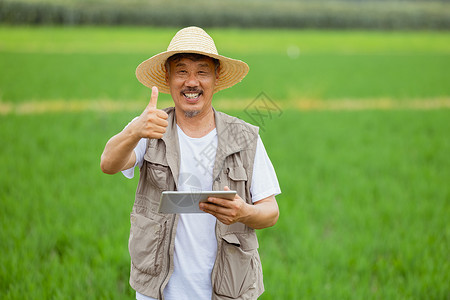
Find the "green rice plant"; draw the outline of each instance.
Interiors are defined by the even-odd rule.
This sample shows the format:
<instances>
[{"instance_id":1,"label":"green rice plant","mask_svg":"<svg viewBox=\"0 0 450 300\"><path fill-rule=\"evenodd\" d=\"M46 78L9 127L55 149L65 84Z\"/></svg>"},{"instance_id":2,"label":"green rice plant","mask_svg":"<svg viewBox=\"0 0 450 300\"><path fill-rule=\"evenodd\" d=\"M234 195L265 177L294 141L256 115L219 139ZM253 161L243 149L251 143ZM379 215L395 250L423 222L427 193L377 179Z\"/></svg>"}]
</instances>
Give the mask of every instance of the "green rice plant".
<instances>
[{"instance_id":1,"label":"green rice plant","mask_svg":"<svg viewBox=\"0 0 450 300\"><path fill-rule=\"evenodd\" d=\"M447 183L450 179L448 155L450 146L447 136L450 122L448 110L416 111L392 111L326 112L303 112L287 111L267 121L261 136L276 169L283 193L277 198L281 213L276 227L259 231L260 249L265 276L266 292L261 299L337 299L385 298L444 299L448 293L449 265L447 260L450 234L448 222L450 191ZM0 148L0 164L3 172L0 182L0 252L0 291L4 299L65 299L69 298L132 299L134 294L127 282L129 274L128 238L129 218L137 179L127 180L120 174L112 176L102 174L99 168L99 156L107 139L122 128L139 111L126 113L75 113L1 116L0 121L0 137L5 146ZM249 119L245 111L235 111L231 114Z\"/></svg>"},{"instance_id":2,"label":"green rice plant","mask_svg":"<svg viewBox=\"0 0 450 300\"><path fill-rule=\"evenodd\" d=\"M395 101L426 101L432 98L449 96L449 35L445 32L336 32L215 29L211 31L222 54L247 61L251 69L247 78L235 87L217 94L214 99L234 115L252 122L248 107L237 109L263 92L282 108L281 114L267 115L261 129L261 136L277 172L283 193L277 197L281 213L276 227L258 231L266 288L262 299L445 299L449 296L450 265L448 261L450 229L447 219L450 211L449 110L445 108L425 110L370 110L298 111L290 108L299 100L338 101L349 99L356 101L385 98ZM2 299L134 299L134 291L129 287L128 220L138 179L128 180L119 174L112 176L102 174L99 167L99 158L107 139L122 129L140 110L136 108L114 113L98 110L94 112L71 112L70 107L60 113L30 111L26 114L5 113L1 109L4 103L29 105L30 101L70 104L69 99L83 102L108 100L124 103L131 101L147 103L148 90L135 80L134 69L138 63L165 48L176 29L132 28L23 28L0 27L0 167L0 294ZM164 103L170 103L169 96L160 95Z\"/></svg>"},{"instance_id":3,"label":"green rice plant","mask_svg":"<svg viewBox=\"0 0 450 300\"><path fill-rule=\"evenodd\" d=\"M450 210L450 190L447 183L450 178L448 154L450 143L444 132L449 130L450 116L448 110L436 111L394 111L326 112L306 113L286 112L279 118L268 122L263 138L277 171L283 193L278 198L281 221L275 228L260 232L261 245L271 245L261 250L263 263L267 259L265 272L267 289L264 299L302 299L306 298L333 299L445 299L449 292L447 282L450 275L448 256L450 228L446 220Z\"/></svg>"}]
</instances>

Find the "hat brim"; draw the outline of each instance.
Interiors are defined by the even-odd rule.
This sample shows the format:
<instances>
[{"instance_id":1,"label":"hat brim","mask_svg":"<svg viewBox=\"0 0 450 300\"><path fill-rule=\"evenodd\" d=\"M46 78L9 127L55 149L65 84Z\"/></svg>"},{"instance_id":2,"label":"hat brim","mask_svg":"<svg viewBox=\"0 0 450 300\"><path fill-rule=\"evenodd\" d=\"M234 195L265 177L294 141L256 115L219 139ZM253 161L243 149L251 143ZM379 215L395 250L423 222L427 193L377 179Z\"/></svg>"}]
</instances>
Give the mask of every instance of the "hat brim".
<instances>
[{"instance_id":1,"label":"hat brim","mask_svg":"<svg viewBox=\"0 0 450 300\"><path fill-rule=\"evenodd\" d=\"M158 87L159 91L163 93L170 94L170 91L165 79L165 62L172 55L180 53L193 53L200 54L218 59L220 62L219 74L217 83L213 93L228 88L238 83L247 75L249 68L245 62L233 59L224 56L193 50L181 51L177 51L166 51L158 54L142 62L136 69L136 77L142 84L150 88L154 86Z\"/></svg>"}]
</instances>

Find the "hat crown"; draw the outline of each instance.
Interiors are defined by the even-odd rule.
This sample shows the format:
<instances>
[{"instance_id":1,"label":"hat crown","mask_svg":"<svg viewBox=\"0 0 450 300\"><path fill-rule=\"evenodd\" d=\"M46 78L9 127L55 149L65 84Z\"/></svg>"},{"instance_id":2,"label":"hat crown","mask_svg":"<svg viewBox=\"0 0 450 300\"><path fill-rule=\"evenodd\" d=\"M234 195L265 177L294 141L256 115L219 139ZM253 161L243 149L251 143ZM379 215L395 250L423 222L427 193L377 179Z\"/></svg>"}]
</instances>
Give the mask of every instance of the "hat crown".
<instances>
[{"instance_id":1,"label":"hat crown","mask_svg":"<svg viewBox=\"0 0 450 300\"><path fill-rule=\"evenodd\" d=\"M192 26L180 30L176 34L171 41L166 51L198 51L218 55L217 49L213 40L204 30L198 27Z\"/></svg>"}]
</instances>

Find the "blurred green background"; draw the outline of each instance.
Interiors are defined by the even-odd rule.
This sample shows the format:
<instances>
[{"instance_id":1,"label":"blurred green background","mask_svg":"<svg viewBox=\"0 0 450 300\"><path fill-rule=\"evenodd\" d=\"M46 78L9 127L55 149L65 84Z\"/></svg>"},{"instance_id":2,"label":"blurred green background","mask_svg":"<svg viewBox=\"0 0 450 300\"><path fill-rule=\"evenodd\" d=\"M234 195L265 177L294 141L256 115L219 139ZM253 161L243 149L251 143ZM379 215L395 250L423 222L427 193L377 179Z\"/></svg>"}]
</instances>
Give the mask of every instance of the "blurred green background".
<instances>
[{"instance_id":1,"label":"blurred green background","mask_svg":"<svg viewBox=\"0 0 450 300\"><path fill-rule=\"evenodd\" d=\"M247 61L251 71L242 82L215 95L214 107L251 122L256 121L251 113L262 96L280 109L258 121L262 138L276 170L283 193L277 197L281 215L276 227L258 231L266 291L260 299L450 299L449 237L450 185L450 42L448 1L221 1L193 1L188 4L172 1L0 1L0 225L0 299L134 299L134 292L128 285L130 259L128 254L129 214L132 208L137 179L127 180L121 175L108 176L101 173L98 161L106 141L145 108L150 92L135 79L134 70L140 62L166 49L173 35L183 26L202 25L214 39L220 54ZM172 105L169 95L160 95L158 106Z\"/></svg>"}]
</instances>

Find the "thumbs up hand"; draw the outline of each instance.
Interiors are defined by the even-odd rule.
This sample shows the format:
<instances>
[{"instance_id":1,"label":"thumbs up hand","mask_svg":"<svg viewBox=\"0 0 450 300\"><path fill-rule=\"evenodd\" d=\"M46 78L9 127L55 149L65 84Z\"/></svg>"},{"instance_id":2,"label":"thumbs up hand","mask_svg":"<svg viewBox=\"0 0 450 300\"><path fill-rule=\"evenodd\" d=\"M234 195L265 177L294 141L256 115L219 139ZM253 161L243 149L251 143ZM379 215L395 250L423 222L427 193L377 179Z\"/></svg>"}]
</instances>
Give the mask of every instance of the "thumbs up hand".
<instances>
[{"instance_id":1,"label":"thumbs up hand","mask_svg":"<svg viewBox=\"0 0 450 300\"><path fill-rule=\"evenodd\" d=\"M140 116L132 123L133 127L132 131L137 137L141 138L145 138L160 139L166 131L168 124L167 120L168 116L166 112L157 108L158 92L158 87L152 87L152 92L150 102Z\"/></svg>"}]
</instances>

